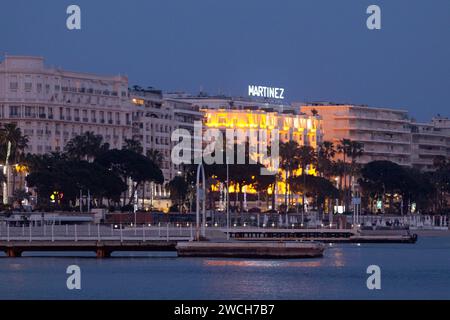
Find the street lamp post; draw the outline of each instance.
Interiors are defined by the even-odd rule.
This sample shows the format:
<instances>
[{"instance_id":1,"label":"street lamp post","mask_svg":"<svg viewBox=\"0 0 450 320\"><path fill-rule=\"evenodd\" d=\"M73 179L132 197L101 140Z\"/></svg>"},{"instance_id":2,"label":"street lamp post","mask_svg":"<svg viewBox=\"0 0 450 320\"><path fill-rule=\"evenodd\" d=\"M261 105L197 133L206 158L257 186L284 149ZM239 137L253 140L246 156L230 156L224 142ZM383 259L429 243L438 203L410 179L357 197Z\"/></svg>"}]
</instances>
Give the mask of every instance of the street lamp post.
<instances>
[{"instance_id":1,"label":"street lamp post","mask_svg":"<svg viewBox=\"0 0 450 320\"><path fill-rule=\"evenodd\" d=\"M199 163L197 171L196 196L196 238L198 242L200 239L200 193L201 191L202 203L202 216L201 235L205 238L205 232L206 210L206 182L205 173L204 169L203 164ZM202 179L202 187L200 190L200 176Z\"/></svg>"},{"instance_id":2,"label":"street lamp post","mask_svg":"<svg viewBox=\"0 0 450 320\"><path fill-rule=\"evenodd\" d=\"M226 205L227 211L226 210L227 228L227 240L231 239L230 238L229 231L230 226L230 222L229 203L229 165L227 161L227 164L226 169L227 167L226 174L227 172L226 185L227 190L226 193L227 198L226 201L227 201Z\"/></svg>"}]
</instances>

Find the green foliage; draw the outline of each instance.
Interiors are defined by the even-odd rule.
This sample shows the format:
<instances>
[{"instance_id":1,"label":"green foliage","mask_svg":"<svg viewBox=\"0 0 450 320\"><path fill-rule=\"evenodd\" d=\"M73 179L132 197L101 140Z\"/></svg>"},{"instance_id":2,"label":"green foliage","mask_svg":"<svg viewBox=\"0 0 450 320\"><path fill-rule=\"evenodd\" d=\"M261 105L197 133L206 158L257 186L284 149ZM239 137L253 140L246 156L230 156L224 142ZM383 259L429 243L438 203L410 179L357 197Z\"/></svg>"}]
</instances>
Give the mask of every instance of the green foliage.
<instances>
[{"instance_id":1,"label":"green foliage","mask_svg":"<svg viewBox=\"0 0 450 320\"><path fill-rule=\"evenodd\" d=\"M68 157L79 160L88 160L92 159L109 150L109 143L103 143L103 139L101 135L96 135L92 132L85 132L84 134L77 136L72 139L66 144L65 151Z\"/></svg>"}]
</instances>

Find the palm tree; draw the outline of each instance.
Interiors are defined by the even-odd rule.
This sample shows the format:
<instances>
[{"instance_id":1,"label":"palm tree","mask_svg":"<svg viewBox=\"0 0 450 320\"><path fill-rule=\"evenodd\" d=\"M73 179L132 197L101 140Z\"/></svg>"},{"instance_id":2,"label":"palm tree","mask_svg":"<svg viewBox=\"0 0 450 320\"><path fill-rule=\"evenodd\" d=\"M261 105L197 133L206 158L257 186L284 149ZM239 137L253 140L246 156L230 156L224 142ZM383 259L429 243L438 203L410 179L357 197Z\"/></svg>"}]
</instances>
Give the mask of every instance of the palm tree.
<instances>
[{"instance_id":1,"label":"palm tree","mask_svg":"<svg viewBox=\"0 0 450 320\"><path fill-rule=\"evenodd\" d=\"M146 153L147 158L148 158L161 168L162 165L164 160L164 156L159 150L153 149L148 149Z\"/></svg>"},{"instance_id":2,"label":"palm tree","mask_svg":"<svg viewBox=\"0 0 450 320\"><path fill-rule=\"evenodd\" d=\"M142 145L140 141L135 139L126 139L124 143L123 149L132 151L136 153L141 154L143 153L143 149Z\"/></svg>"},{"instance_id":3,"label":"palm tree","mask_svg":"<svg viewBox=\"0 0 450 320\"><path fill-rule=\"evenodd\" d=\"M317 161L316 166L319 173L321 177L329 178L333 173L333 166L334 162L333 160L336 154L336 151L333 142L328 141L324 141L319 147L317 154Z\"/></svg>"},{"instance_id":4,"label":"palm tree","mask_svg":"<svg viewBox=\"0 0 450 320\"><path fill-rule=\"evenodd\" d=\"M9 170L9 166L10 160L18 161L20 156L22 155L27 146L28 142L28 138L22 134L21 129L15 124L10 123L2 125L4 126L0 130L0 142L6 150L5 155L5 161L3 169L3 173L7 179L3 184L3 203L7 205L9 201L8 196L8 188Z\"/></svg>"},{"instance_id":5,"label":"palm tree","mask_svg":"<svg viewBox=\"0 0 450 320\"><path fill-rule=\"evenodd\" d=\"M85 132L84 134L77 136L72 139L66 144L65 151L69 157L74 159L81 160L92 161L96 157L101 154L109 150L109 143L103 143L103 139L101 135L96 135L92 132Z\"/></svg>"},{"instance_id":6,"label":"palm tree","mask_svg":"<svg viewBox=\"0 0 450 320\"><path fill-rule=\"evenodd\" d=\"M350 187L351 180L347 182L347 169L349 169L349 177L353 178L356 173L357 167L357 159L363 155L364 149L364 145L357 141L353 141L349 139L342 139L337 147L338 153L343 154L344 172L344 189L345 187L344 196L344 200L346 208L348 207L348 191ZM349 157L351 161L347 167L347 160Z\"/></svg>"},{"instance_id":7,"label":"palm tree","mask_svg":"<svg viewBox=\"0 0 450 320\"><path fill-rule=\"evenodd\" d=\"M294 170L298 168L299 164L299 157L298 159L299 151L299 144L295 141L288 141L280 144L279 148L280 164L280 168L284 170L285 174L285 209L287 213L288 208L289 184L289 177L291 177Z\"/></svg>"},{"instance_id":8,"label":"palm tree","mask_svg":"<svg viewBox=\"0 0 450 320\"><path fill-rule=\"evenodd\" d=\"M312 164L317 163L317 156L315 151L313 147L309 146L301 146L298 150L298 161L302 174L304 181L305 191L306 189L306 177L307 173L306 171L308 166ZM303 212L305 212L305 197L306 191L302 193L302 202Z\"/></svg>"}]
</instances>

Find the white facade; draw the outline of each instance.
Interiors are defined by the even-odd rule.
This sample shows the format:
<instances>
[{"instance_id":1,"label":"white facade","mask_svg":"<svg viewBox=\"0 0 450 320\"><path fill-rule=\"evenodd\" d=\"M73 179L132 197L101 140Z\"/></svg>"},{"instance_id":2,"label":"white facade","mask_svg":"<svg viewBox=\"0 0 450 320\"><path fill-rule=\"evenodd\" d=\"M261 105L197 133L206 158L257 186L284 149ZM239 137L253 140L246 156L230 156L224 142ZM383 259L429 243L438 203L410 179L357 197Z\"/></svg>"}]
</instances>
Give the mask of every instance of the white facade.
<instances>
[{"instance_id":1,"label":"white facade","mask_svg":"<svg viewBox=\"0 0 450 320\"><path fill-rule=\"evenodd\" d=\"M146 90L131 90L130 97L133 107L133 137L141 142L143 147L143 153L146 154L148 150L156 150L164 157L161 166L165 181L164 185L147 184L144 188L144 198L152 201L151 205L162 209L167 209L169 204L167 200L169 196L166 186L176 175L180 173L181 168L171 161L171 151L174 144L171 140L172 134L176 129L181 128L186 129L193 133L194 127L194 121L202 121L202 114L194 107L190 103L174 99L164 97L161 91L152 89Z\"/></svg>"},{"instance_id":2,"label":"white facade","mask_svg":"<svg viewBox=\"0 0 450 320\"><path fill-rule=\"evenodd\" d=\"M90 131L102 136L105 142L109 143L111 148L122 148L125 139L130 138L132 133L131 112L128 94L128 78L123 76L105 76L67 71L59 69L44 67L44 58L36 57L8 56L0 63L0 123L15 123L29 139L27 152L39 154L63 150L68 141L78 135Z\"/></svg>"}]
</instances>

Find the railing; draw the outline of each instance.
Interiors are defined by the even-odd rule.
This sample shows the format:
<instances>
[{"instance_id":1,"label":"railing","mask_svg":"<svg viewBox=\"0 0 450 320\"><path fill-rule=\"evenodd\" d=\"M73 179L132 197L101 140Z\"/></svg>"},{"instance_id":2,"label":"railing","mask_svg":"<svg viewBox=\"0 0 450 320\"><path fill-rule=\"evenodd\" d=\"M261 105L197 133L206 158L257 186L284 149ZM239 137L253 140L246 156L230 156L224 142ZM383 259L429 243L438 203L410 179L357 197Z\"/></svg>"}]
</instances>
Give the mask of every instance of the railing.
<instances>
[{"instance_id":1,"label":"railing","mask_svg":"<svg viewBox=\"0 0 450 320\"><path fill-rule=\"evenodd\" d=\"M184 226L180 224L171 225L171 224L143 225L132 227L125 227L124 225L86 224L81 225L77 224L73 225L59 225L54 223L50 224L35 225L32 223L24 224L21 226L13 226L4 222L0 224L0 241L4 241L8 242L15 241L24 241L28 242L39 241L55 242L60 241L71 241L75 242L82 241L119 241L123 242L128 241L186 241L194 239L195 229L194 225Z\"/></svg>"},{"instance_id":2,"label":"railing","mask_svg":"<svg viewBox=\"0 0 450 320\"><path fill-rule=\"evenodd\" d=\"M395 216L377 215L379 216L371 215L366 216L362 215L360 217L360 221L361 225L368 227L408 227L411 229L423 229L448 230L450 222L449 216L443 215L436 215L432 216L428 215L419 215L414 215Z\"/></svg>"}]
</instances>

